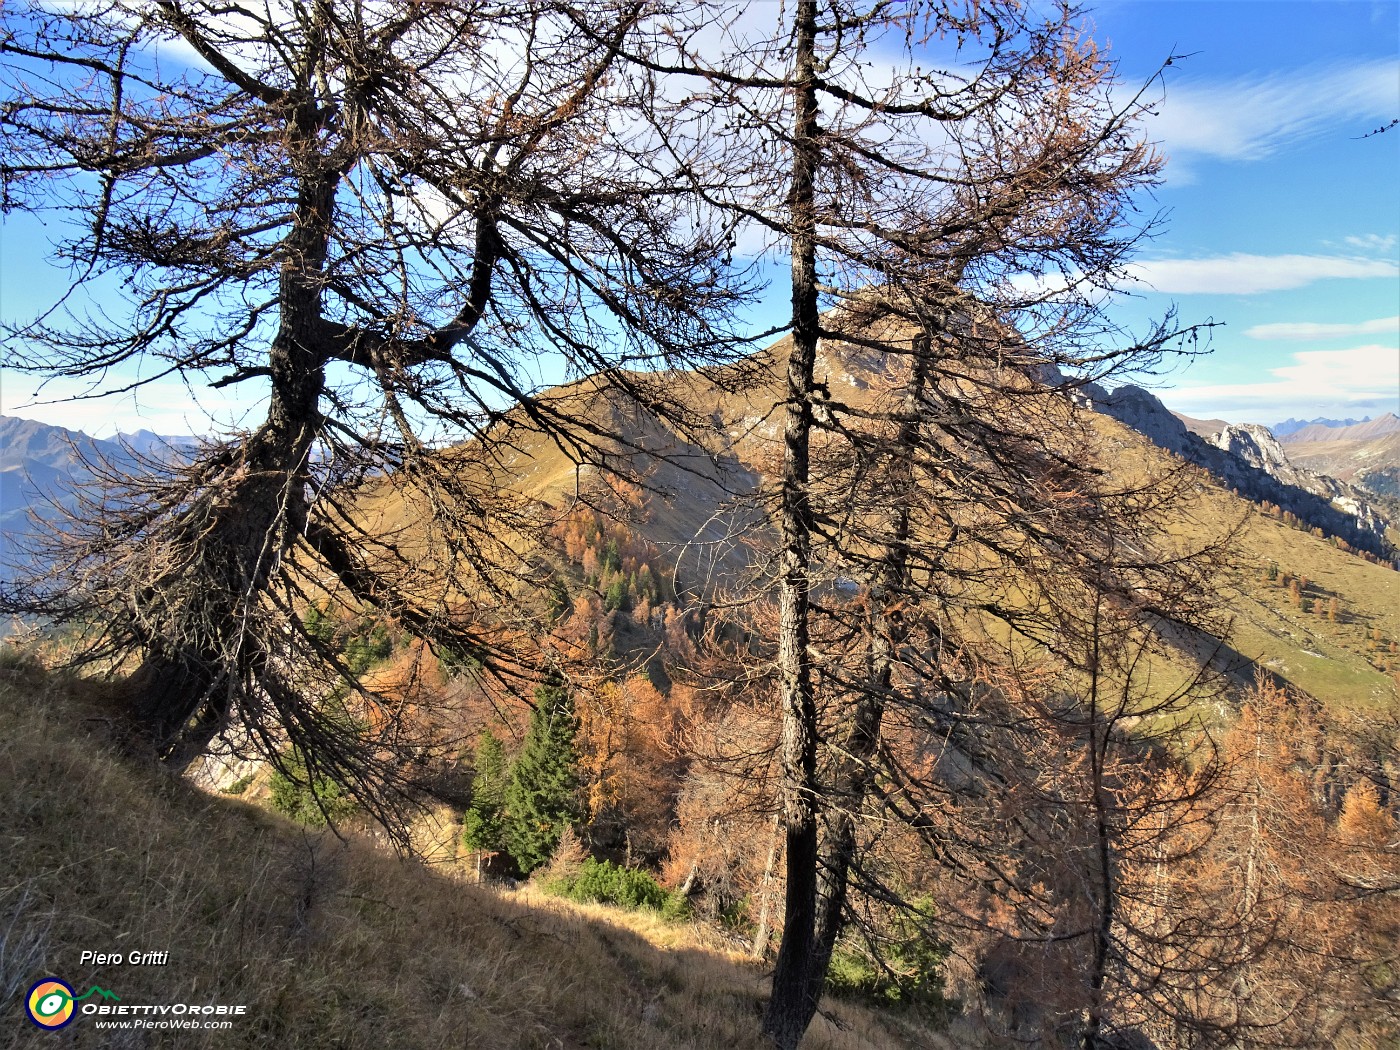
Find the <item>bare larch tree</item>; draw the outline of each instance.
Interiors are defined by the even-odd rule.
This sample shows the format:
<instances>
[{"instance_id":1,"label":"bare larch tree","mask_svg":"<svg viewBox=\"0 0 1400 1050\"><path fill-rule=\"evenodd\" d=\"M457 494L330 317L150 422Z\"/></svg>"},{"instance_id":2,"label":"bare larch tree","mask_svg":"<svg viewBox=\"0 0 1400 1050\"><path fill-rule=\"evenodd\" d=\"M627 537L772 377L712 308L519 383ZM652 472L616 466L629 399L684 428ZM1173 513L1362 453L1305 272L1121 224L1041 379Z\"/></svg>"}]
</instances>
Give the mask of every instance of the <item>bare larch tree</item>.
<instances>
[{"instance_id":1,"label":"bare larch tree","mask_svg":"<svg viewBox=\"0 0 1400 1050\"><path fill-rule=\"evenodd\" d=\"M510 674L517 633L506 611L526 566L514 551L529 511L503 493L513 432L542 430L577 460L612 437L565 398L540 392L567 379L594 374L683 427L687 406L646 377L659 364L703 365L724 358L733 343L723 322L740 286L723 271L723 238L668 180L677 147L662 151L639 113L651 105L653 85L619 59L659 31L644 4L338 2L228 6L191 0L117 0L60 9L4 5L0 183L5 211L58 212L71 222L59 254L72 268L73 290L43 316L6 333L7 367L50 378L87 379L101 392L177 375L192 387L246 384L266 416L143 478L123 477L70 528L45 577L4 598L7 608L87 625L84 654L128 671L119 700L138 737L173 767L183 767L234 721L271 754L291 743L315 771L365 785L403 768L412 742L383 715L327 708L325 682L344 674L336 654L300 622L307 604L328 592L498 673ZM413 509L413 539L365 507L377 487L394 486ZM471 439L470 451L442 457L440 442ZM586 20L597 36L573 33L573 19Z\"/></svg>"},{"instance_id":2,"label":"bare larch tree","mask_svg":"<svg viewBox=\"0 0 1400 1050\"><path fill-rule=\"evenodd\" d=\"M776 28L754 30L753 19L732 19L716 45L712 26L675 29L672 50L633 59L667 76L691 78L695 109L711 105L726 118L711 128L712 160L729 174L722 187L696 174L695 192L735 214L791 260L791 339L771 356L781 391L781 448L769 497L776 542L767 589L776 590L779 608L774 675L780 713L786 879L783 932L763 1028L776 1047L796 1047L817 1008L837 939L852 916L850 889L895 900L897 892L863 861L862 836L890 819L927 837L933 858L950 856L933 819L943 789L912 771L900 746L958 730L975 758L983 666L1033 651L1081 665L1084 638L1086 601L1106 589L1135 622L1189 620L1200 614L1204 565L1164 546L1108 547L1094 537L1136 535L1162 523L1156 484L1118 485L1088 455L1093 429L1071 403L1076 385L1119 371L1152 368L1166 348L1191 347L1195 333L1167 320L1138 335L1118 330L1103 314L1104 294L1155 220L1134 208L1134 194L1152 185L1161 164L1139 129L1150 99L1118 83L1108 58L1085 35L1073 4L1037 11L1016 3L797 1ZM1101 1021L1091 1018L1085 1041L1092 1046Z\"/></svg>"}]
</instances>

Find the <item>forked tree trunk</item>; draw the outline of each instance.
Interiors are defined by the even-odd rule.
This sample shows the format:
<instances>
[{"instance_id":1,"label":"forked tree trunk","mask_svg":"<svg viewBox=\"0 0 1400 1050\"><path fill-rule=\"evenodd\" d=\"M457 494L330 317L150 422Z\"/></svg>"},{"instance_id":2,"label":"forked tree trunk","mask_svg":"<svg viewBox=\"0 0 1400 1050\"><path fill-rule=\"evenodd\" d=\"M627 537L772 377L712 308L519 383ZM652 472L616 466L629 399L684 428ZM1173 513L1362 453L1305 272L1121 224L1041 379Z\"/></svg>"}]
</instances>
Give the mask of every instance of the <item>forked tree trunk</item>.
<instances>
[{"instance_id":1,"label":"forked tree trunk","mask_svg":"<svg viewBox=\"0 0 1400 1050\"><path fill-rule=\"evenodd\" d=\"M279 277L280 325L267 354L271 390L266 421L223 461L212 478L183 511L181 542L173 548L181 563L169 569L170 579L151 582L156 599L168 602L156 620L166 632L147 640L143 662L117 692L139 740L173 770L182 770L201 755L226 722L233 699L266 657L261 641L259 602L280 562L306 528L310 454L320 420L319 407L325 379L322 308L323 278L340 174L330 167L306 173L299 183L293 223L282 249L288 261ZM312 105L302 105L293 119L296 133L306 141L314 141L320 119Z\"/></svg>"},{"instance_id":2,"label":"forked tree trunk","mask_svg":"<svg viewBox=\"0 0 1400 1050\"><path fill-rule=\"evenodd\" d=\"M910 380L903 399L902 418L890 459L888 496L893 513L887 549L872 584L869 597L866 683L862 692L849 705L847 714L838 728L834 751L839 756L830 775L828 808L819 855L819 902L812 966L823 981L844 924L851 868L857 855L857 817L871 788L887 698L892 687L895 660L907 636L907 627L890 609L907 590L914 480L912 467L928 367L929 338L923 333L915 341Z\"/></svg>"}]
</instances>

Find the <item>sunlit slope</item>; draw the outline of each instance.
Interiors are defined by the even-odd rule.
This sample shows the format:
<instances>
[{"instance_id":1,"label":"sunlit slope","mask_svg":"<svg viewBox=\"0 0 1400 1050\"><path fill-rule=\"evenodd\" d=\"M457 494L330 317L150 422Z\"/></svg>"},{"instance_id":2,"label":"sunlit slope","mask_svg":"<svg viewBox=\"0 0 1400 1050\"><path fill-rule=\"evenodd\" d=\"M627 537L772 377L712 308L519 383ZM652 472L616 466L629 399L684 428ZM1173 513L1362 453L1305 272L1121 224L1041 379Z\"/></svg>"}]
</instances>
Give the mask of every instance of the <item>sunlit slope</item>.
<instances>
[{"instance_id":1,"label":"sunlit slope","mask_svg":"<svg viewBox=\"0 0 1400 1050\"><path fill-rule=\"evenodd\" d=\"M719 441L703 447L694 440L697 430L711 430L718 407L715 388L692 375L666 377L667 394L682 404L689 426L675 425L639 408L620 392L596 380L582 381L541 394L554 417L569 417L568 430L550 433L518 410L491 430L486 440L472 440L442 451L432 464L437 477L390 475L362 488L354 503L354 514L367 536L387 538L413 566L417 582L409 587L421 598L451 602L464 597L447 589L435 593L434 578L443 576L453 539L469 534L473 558L495 573L499 592L515 592L539 579L537 568L555 559L553 528L581 504L596 508L654 542L677 571L680 590L708 593L746 573L752 558L742 542L756 520L751 495L759 479ZM477 574L459 573L463 586Z\"/></svg>"},{"instance_id":2,"label":"sunlit slope","mask_svg":"<svg viewBox=\"0 0 1400 1050\"><path fill-rule=\"evenodd\" d=\"M1236 678L1251 676L1257 666L1329 704L1370 707L1397 704L1395 674L1379 669L1386 664L1400 671L1400 659L1388 654L1389 643L1400 639L1400 573L1339 549L1332 540L1292 527L1262 511L1257 505L1230 494L1204 472L1197 472L1200 482L1190 500L1182 505L1174 527L1182 538L1204 544L1222 532L1233 532L1229 545L1231 566L1219 584L1234 621L1227 639ZM1175 458L1109 417L1099 417L1095 426L1120 449L1112 468L1122 475L1165 469ZM1300 584L1296 596L1288 585L1295 580ZM1337 604L1336 620L1331 618L1333 598Z\"/></svg>"},{"instance_id":3,"label":"sunlit slope","mask_svg":"<svg viewBox=\"0 0 1400 1050\"><path fill-rule=\"evenodd\" d=\"M1200 468L1186 467L1195 477L1163 541L1177 549L1208 545L1229 534L1230 565L1216 583L1234 623L1221 657L1237 681L1247 684L1259 666L1326 702L1370 706L1397 702L1388 646L1400 638L1400 574L1360 558L1315 535L1286 526L1225 489ZM709 435L680 432L592 380L549 393L557 405L579 415L595 433L613 435L601 443L604 463L640 479L630 503L612 501L615 510L677 562L685 586L708 595L760 570L770 536L760 495L780 465L783 390L779 368L790 343L784 338L747 364L747 380L738 391L690 374L669 377L675 399L712 424ZM526 427L517 427L499 455L486 461L482 446L471 442L443 453L454 469L474 478L493 504L519 512L491 533L509 555L523 560L546 552L548 527L579 499L608 506L617 485L609 469L599 470L597 448L577 467L578 449ZM1182 468L1182 462L1111 417L1090 413L1099 448L1067 451L1096 457L1114 482L1125 487ZM834 401L867 408L894 384L896 367L874 350L822 345L816 373ZM377 528L414 533L424 519L423 508L412 509L412 487L386 483L362 504ZM1217 648L1217 639L1174 639L1180 653L1169 678L1188 678L1193 656ZM1295 597L1286 585L1293 579L1301 584Z\"/></svg>"},{"instance_id":4,"label":"sunlit slope","mask_svg":"<svg viewBox=\"0 0 1400 1050\"><path fill-rule=\"evenodd\" d=\"M1236 600L1235 645L1241 652L1295 686L1328 703L1365 706L1394 705L1397 695L1396 672L1400 670L1400 660L1388 652L1391 643L1400 640L1400 573L1337 550L1328 540L1320 539L1255 513L1251 517L1239 543L1241 558L1254 564L1241 570L1241 594ZM1275 565L1281 574L1308 579L1301 607L1278 582L1259 578ZM1327 610L1335 597L1339 608L1336 621L1312 610L1319 599ZM1390 672L1380 671L1378 664L1390 666Z\"/></svg>"}]
</instances>

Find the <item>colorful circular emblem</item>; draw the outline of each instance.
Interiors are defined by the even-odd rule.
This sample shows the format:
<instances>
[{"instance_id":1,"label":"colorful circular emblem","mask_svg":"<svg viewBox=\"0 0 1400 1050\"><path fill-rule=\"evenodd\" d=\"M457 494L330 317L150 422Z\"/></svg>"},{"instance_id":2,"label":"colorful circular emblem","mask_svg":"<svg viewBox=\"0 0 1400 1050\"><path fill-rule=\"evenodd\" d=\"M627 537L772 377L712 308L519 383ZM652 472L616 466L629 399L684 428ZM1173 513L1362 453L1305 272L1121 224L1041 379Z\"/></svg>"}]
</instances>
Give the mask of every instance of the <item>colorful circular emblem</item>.
<instances>
[{"instance_id":1,"label":"colorful circular emblem","mask_svg":"<svg viewBox=\"0 0 1400 1050\"><path fill-rule=\"evenodd\" d=\"M55 979L45 979L32 986L27 997L27 1011L31 1020L39 1027L52 1030L61 1028L71 1022L75 1013L74 990L63 981Z\"/></svg>"}]
</instances>

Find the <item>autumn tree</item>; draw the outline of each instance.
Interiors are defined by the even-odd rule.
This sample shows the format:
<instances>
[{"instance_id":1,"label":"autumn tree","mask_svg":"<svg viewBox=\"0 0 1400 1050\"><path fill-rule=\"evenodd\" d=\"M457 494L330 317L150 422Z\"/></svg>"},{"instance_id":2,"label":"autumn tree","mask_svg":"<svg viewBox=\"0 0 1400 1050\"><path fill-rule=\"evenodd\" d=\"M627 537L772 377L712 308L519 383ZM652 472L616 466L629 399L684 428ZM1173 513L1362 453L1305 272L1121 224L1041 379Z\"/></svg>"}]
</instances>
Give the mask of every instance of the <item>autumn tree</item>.
<instances>
[{"instance_id":1,"label":"autumn tree","mask_svg":"<svg viewBox=\"0 0 1400 1050\"><path fill-rule=\"evenodd\" d=\"M738 20L717 50L698 26L676 25L674 52L638 60L657 72L699 84L686 113L717 159L680 170L697 192L782 249L791 264L791 336L771 354L782 435L767 501L777 537L766 583L779 595L774 686L781 714L786 886L783 932L764 1029L776 1047L795 1047L817 1007L834 946L847 919L851 883L881 893L857 868L862 826L876 814L918 822L924 816L876 787L891 773L883 723L895 702L930 719L965 667L950 655L991 621L1014 642L1055 645L1055 631L1082 612L1083 591L1055 584L1058 573L1106 578L1136 616L1170 615L1183 591L1162 558L1126 554L1103 567L1078 554L1082 539L1154 499L1114 490L1075 445L1093 438L1070 402L1074 389L1128 367L1146 368L1179 333L1169 321L1134 338L1114 330L1100 315L1101 296L1152 219L1134 216L1132 194L1153 182L1159 163L1136 127L1150 99L1114 83L1112 66L1068 5L1042 15L1015 3L856 4L838 0L799 0L767 36ZM841 600L854 584L861 601Z\"/></svg>"},{"instance_id":2,"label":"autumn tree","mask_svg":"<svg viewBox=\"0 0 1400 1050\"><path fill-rule=\"evenodd\" d=\"M686 156L641 132L653 87L619 57L661 31L651 8L623 3L467 5L322 3L233 9L199 0L105 0L71 7L5 6L0 178L3 209L71 219L57 251L74 285L58 304L6 334L7 369L88 383L93 394L135 390L156 378L244 390L263 418L209 438L188 457L137 476L96 466L107 482L58 536L47 575L4 597L5 609L85 625L85 657L126 673L118 698L139 744L181 769L227 728L270 757L289 744L311 773L347 781L381 814L394 796L369 787L402 782L419 745L402 724L365 738L325 712L319 681L344 677L343 659L303 624L300 611L323 598L375 614L490 673L529 682L528 629L517 596L533 582L512 539L539 527L529 506L506 496L504 455L521 431L542 432L577 460L619 439L579 410L574 394L545 395L552 382L588 374L683 428L695 422L684 401L647 378L650 366L724 360L732 343L722 321L739 291L722 263L724 232L671 187L670 170ZM437 446L470 438L473 444L446 458Z\"/></svg>"},{"instance_id":3,"label":"autumn tree","mask_svg":"<svg viewBox=\"0 0 1400 1050\"><path fill-rule=\"evenodd\" d=\"M1359 751L1357 735L1341 718L1325 725L1316 702L1260 677L1222 740L1223 797L1204 823L1174 830L1176 840L1196 839L1190 862L1164 870L1158 924L1179 929L1195 928L1202 943L1178 964L1195 987L1191 1005L1198 1031L1214 1026L1214 1040L1244 1047L1378 1046L1395 1037L1395 932L1400 929L1400 850L1394 838L1395 818L1375 804L1374 785L1364 778L1343 786L1339 804L1333 804L1336 770L1350 768L1350 778L1372 767ZM1346 762L1328 761L1329 751Z\"/></svg>"},{"instance_id":4,"label":"autumn tree","mask_svg":"<svg viewBox=\"0 0 1400 1050\"><path fill-rule=\"evenodd\" d=\"M677 793L685 765L680 737L682 716L644 674L634 674L621 682L605 681L583 691L576 702L579 725L577 747L581 777L586 784L590 842L597 848L620 850L628 866L641 859L653 860L661 856L671 827Z\"/></svg>"}]
</instances>

